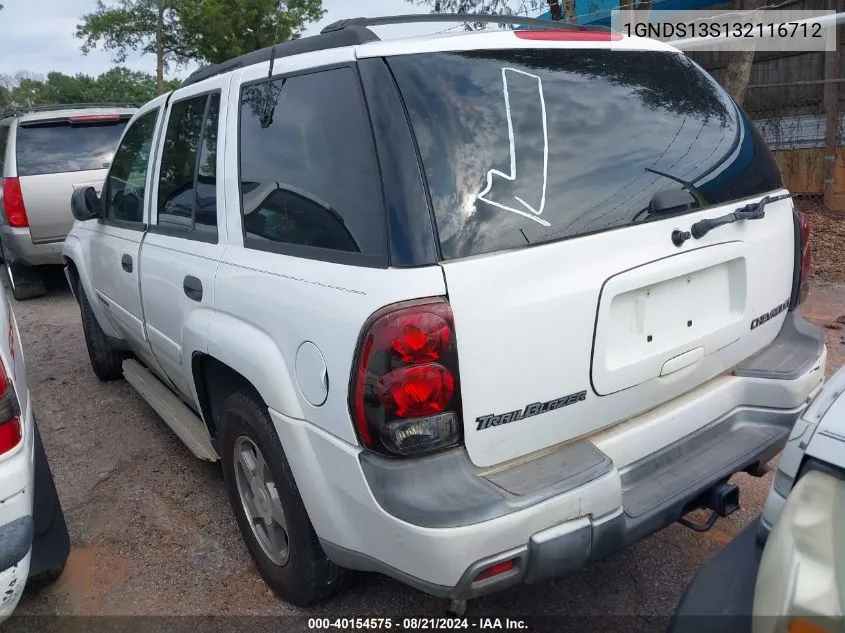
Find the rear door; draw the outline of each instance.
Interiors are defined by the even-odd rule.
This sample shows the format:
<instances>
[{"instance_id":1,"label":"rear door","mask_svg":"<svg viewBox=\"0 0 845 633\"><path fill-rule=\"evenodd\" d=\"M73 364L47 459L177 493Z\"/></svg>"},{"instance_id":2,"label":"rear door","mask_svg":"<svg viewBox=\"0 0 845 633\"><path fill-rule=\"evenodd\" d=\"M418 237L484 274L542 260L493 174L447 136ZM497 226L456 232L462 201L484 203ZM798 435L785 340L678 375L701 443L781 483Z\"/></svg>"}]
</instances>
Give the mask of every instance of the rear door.
<instances>
[{"instance_id":1,"label":"rear door","mask_svg":"<svg viewBox=\"0 0 845 633\"><path fill-rule=\"evenodd\" d=\"M669 50L615 50L580 48L537 48L408 54L388 58L408 108L421 153L437 225L449 297L455 316L467 450L475 464L487 466L602 429L662 404L724 372L768 344L778 332L791 293L794 233L791 202L787 199L768 205L764 218L720 226L701 238L673 243L673 230L688 232L695 221L722 216L765 195L783 193L776 166L748 120L716 83L683 55Z\"/></svg>"},{"instance_id":2,"label":"rear door","mask_svg":"<svg viewBox=\"0 0 845 633\"><path fill-rule=\"evenodd\" d=\"M17 125L16 144L16 157L17 169L33 242L46 242L64 239L74 222L68 202L75 188L93 186L99 192L116 148L130 115L106 114L80 114L61 118L30 121L23 121Z\"/></svg>"},{"instance_id":3,"label":"rear door","mask_svg":"<svg viewBox=\"0 0 845 633\"><path fill-rule=\"evenodd\" d=\"M223 196L222 161L217 160L224 150L219 129L225 120L225 106L231 74L178 91L171 97L165 130L156 164L150 227L141 250L141 289L146 332L154 355L169 378L185 398L192 399L191 355L195 350L205 351L205 340L197 334L207 332L214 304L214 279L219 259L225 246L225 221L218 222L218 202Z\"/></svg>"}]
</instances>

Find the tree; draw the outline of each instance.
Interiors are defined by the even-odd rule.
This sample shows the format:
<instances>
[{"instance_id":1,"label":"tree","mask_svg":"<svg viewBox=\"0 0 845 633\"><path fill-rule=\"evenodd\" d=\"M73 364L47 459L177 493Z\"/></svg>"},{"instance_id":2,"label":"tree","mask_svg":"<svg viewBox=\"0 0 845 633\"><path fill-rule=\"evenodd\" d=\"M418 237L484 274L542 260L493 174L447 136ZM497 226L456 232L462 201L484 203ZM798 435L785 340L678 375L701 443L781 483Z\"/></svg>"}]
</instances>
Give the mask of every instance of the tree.
<instances>
[{"instance_id":1,"label":"tree","mask_svg":"<svg viewBox=\"0 0 845 633\"><path fill-rule=\"evenodd\" d=\"M96 11L83 15L75 36L83 40L82 50L85 54L98 46L115 53L114 63L124 63L130 51L156 55L156 74L159 93L164 91L164 74L169 69L195 61L216 63L285 40L298 37L304 23L323 17L322 0L291 0L281 3L277 0L114 0L108 6L102 0L97 0Z\"/></svg>"},{"instance_id":2,"label":"tree","mask_svg":"<svg viewBox=\"0 0 845 633\"><path fill-rule=\"evenodd\" d=\"M83 15L81 23L77 27L76 37L84 40L82 51L86 54L100 45L104 50L114 51L114 63L124 63L130 51L156 55L156 81L159 94L164 92L164 72L173 66L180 66L195 58L195 54L186 44L186 38L176 11L179 0L117 0L112 6L108 6L101 0L97 0L97 9L92 13Z\"/></svg>"},{"instance_id":3,"label":"tree","mask_svg":"<svg viewBox=\"0 0 845 633\"><path fill-rule=\"evenodd\" d=\"M120 102L145 103L157 95L156 78L149 74L130 70L123 67L115 67L97 77L80 74L71 76L56 72L50 72L45 80L42 76L27 72L19 72L13 76L0 74L0 118L14 111L16 108L58 104L105 102ZM180 83L177 79L164 83L166 90L172 90Z\"/></svg>"},{"instance_id":4,"label":"tree","mask_svg":"<svg viewBox=\"0 0 845 633\"><path fill-rule=\"evenodd\" d=\"M755 54L753 37L750 41L752 45L744 43L743 50L738 50L731 51L724 78L724 88L734 99L738 104L743 105ZM765 4L765 0L735 0L735 7L740 10L753 10L762 8ZM755 10L748 22L757 25L761 20L759 13Z\"/></svg>"},{"instance_id":5,"label":"tree","mask_svg":"<svg viewBox=\"0 0 845 633\"><path fill-rule=\"evenodd\" d=\"M432 13L481 13L497 15L527 15L548 6L553 19L569 22L575 22L576 18L575 9L575 0L405 0L418 5L432 7Z\"/></svg>"},{"instance_id":6,"label":"tree","mask_svg":"<svg viewBox=\"0 0 845 633\"><path fill-rule=\"evenodd\" d=\"M281 3L277 0L179 0L177 11L186 41L198 60L219 63L246 53L273 45L278 42L298 38L304 24L321 18L325 13L321 0L290 0Z\"/></svg>"},{"instance_id":7,"label":"tree","mask_svg":"<svg viewBox=\"0 0 845 633\"><path fill-rule=\"evenodd\" d=\"M0 119L4 118L5 114L10 110L12 103L12 98L11 91L3 85L0 85Z\"/></svg>"}]
</instances>

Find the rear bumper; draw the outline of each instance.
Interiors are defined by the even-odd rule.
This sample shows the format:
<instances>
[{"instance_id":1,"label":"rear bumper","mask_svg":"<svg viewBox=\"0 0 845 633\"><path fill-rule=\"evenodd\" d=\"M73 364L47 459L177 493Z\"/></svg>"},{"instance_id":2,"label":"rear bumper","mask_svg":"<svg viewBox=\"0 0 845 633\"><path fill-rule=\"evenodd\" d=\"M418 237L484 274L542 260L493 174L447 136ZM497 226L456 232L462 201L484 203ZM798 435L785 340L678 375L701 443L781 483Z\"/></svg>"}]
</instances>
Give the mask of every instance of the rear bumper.
<instances>
[{"instance_id":1,"label":"rear bumper","mask_svg":"<svg viewBox=\"0 0 845 633\"><path fill-rule=\"evenodd\" d=\"M6 225L0 225L0 237L2 241L5 254L10 262L19 262L29 266L52 265L63 264L62 250L63 239L41 243L33 243L28 228L13 228Z\"/></svg>"},{"instance_id":2,"label":"rear bumper","mask_svg":"<svg viewBox=\"0 0 845 633\"><path fill-rule=\"evenodd\" d=\"M6 618L11 615L18 603L22 594L29 574L30 558L30 554L28 551L23 558L16 564L6 570L0 571L0 623Z\"/></svg>"},{"instance_id":3,"label":"rear bumper","mask_svg":"<svg viewBox=\"0 0 845 633\"><path fill-rule=\"evenodd\" d=\"M826 350L812 344L799 359L804 373L779 378L724 375L675 400L596 435L493 470L474 467L463 449L413 461L380 459L309 424L270 411L314 527L329 557L343 567L384 573L434 595L468 599L520 583L538 583L573 572L676 521L703 492L737 472L766 463L781 450L793 424L823 381ZM476 583L477 573L498 562L513 560L513 569Z\"/></svg>"}]
</instances>

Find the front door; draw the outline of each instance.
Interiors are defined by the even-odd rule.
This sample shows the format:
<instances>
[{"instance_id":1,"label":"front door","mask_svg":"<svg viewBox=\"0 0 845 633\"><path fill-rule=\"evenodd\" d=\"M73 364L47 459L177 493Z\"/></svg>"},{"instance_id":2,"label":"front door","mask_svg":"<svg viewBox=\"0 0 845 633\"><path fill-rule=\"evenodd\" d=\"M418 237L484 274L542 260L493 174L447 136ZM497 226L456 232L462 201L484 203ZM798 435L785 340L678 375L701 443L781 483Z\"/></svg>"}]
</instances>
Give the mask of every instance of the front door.
<instances>
[{"instance_id":1,"label":"front door","mask_svg":"<svg viewBox=\"0 0 845 633\"><path fill-rule=\"evenodd\" d=\"M148 214L147 210L151 180L150 167L158 122L165 101L163 97L144 106L129 125L116 151L102 193L103 214L96 235L91 238L92 280L96 295L88 300L100 302L105 308L105 314L115 329L145 362L153 364L144 329L139 283L139 253Z\"/></svg>"}]
</instances>

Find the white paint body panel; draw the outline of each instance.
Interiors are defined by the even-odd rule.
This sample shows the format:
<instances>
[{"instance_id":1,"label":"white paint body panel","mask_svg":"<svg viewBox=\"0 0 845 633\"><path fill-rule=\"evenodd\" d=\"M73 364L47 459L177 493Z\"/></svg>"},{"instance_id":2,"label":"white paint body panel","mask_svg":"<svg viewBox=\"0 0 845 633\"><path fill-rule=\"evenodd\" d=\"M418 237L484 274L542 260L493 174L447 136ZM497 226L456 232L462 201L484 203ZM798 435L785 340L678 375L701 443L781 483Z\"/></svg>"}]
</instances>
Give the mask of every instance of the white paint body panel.
<instances>
[{"instance_id":1,"label":"white paint body panel","mask_svg":"<svg viewBox=\"0 0 845 633\"><path fill-rule=\"evenodd\" d=\"M823 371L813 369L794 381L784 381L775 389L769 380L724 376L688 393L684 397L636 417L590 438L594 445L613 460L614 467L610 472L568 492L496 519L457 528L428 528L412 525L388 514L375 500L362 472L358 456L362 450L304 420L293 418L271 409L270 414L283 445L310 518L319 537L335 545L367 555L426 582L452 587L471 564L486 557L526 544L533 534L554 526L564 527L585 517L597 520L619 514L622 504L622 488L620 474L626 467L732 411L800 410L806 402L806 395L823 381Z\"/></svg>"},{"instance_id":2,"label":"white paint body panel","mask_svg":"<svg viewBox=\"0 0 845 633\"><path fill-rule=\"evenodd\" d=\"M840 368L816 395L797 423L779 462L775 481L781 478L789 490L785 497L773 484L765 504L762 519L763 529L770 531L760 565L754 600L754 616L798 616L826 618L830 622L842 617L845 589L842 580L842 567L845 563L841 541L841 522L845 512L845 485L841 476L811 471L794 481L807 458L845 474L845 368ZM785 618L761 617L754 619L754 633L779 633L785 630Z\"/></svg>"},{"instance_id":3,"label":"white paint body panel","mask_svg":"<svg viewBox=\"0 0 845 633\"><path fill-rule=\"evenodd\" d=\"M0 456L0 527L22 517L31 516L33 512L34 486L34 465L35 429L30 394L28 390L26 368L18 326L4 288L0 286L0 358L19 402L23 438L18 447ZM0 621L11 614L19 600L28 576L30 557L28 553L23 560L8 570L0 570ZM12 593L6 594L11 589Z\"/></svg>"},{"instance_id":4,"label":"white paint body panel","mask_svg":"<svg viewBox=\"0 0 845 633\"><path fill-rule=\"evenodd\" d=\"M246 368L245 376L255 376L256 384L270 407L288 416L306 420L352 445L358 443L350 418L347 389L361 327L371 314L387 304L416 298L445 295L446 289L441 268L436 266L409 270L359 268L268 253L232 246L226 250L217 273L215 285L215 315L209 331L209 353L219 359ZM326 401L320 406L314 406L303 396L295 381L295 360L300 345L307 340L313 342L325 359L330 387Z\"/></svg>"},{"instance_id":5,"label":"white paint body panel","mask_svg":"<svg viewBox=\"0 0 845 633\"><path fill-rule=\"evenodd\" d=\"M215 278L218 262L227 244L224 205L217 203L218 240L216 244L185 239L178 236L149 232L144 235L140 269L140 287L145 329L151 352L166 376L182 397L196 402L192 369L192 357L195 352L207 352L208 345L206 335L213 315ZM230 75L224 75L177 91L173 94L160 125L160 137L166 128L174 103L215 90L220 92L220 111L218 117L218 155L224 155L227 145L226 136L219 133L228 115ZM149 195L149 215L151 224L157 224L158 176L161 164L164 143L159 143L151 169L153 185ZM193 276L201 282L203 292L201 301L196 301L186 296L183 286L186 276ZM216 196L218 201L225 200L223 161L217 161Z\"/></svg>"},{"instance_id":6,"label":"white paint body panel","mask_svg":"<svg viewBox=\"0 0 845 633\"><path fill-rule=\"evenodd\" d=\"M671 244L667 222L655 222L534 247L446 262L442 265L455 318L461 373L466 445L474 464L487 467L576 437L590 434L671 400L728 370L773 341L786 313L751 331L750 321L790 299L794 240L791 202L787 200L767 205L765 219L719 227L682 250ZM531 402L544 402L586 389L587 400L522 421L476 431L475 418L522 409ZM700 360L661 377L665 363L680 355L704 347ZM680 222L687 227L697 220L724 215L740 205L732 204L686 215ZM688 277L694 291L685 295ZM652 343L645 342L648 334L655 336Z\"/></svg>"}]
</instances>

